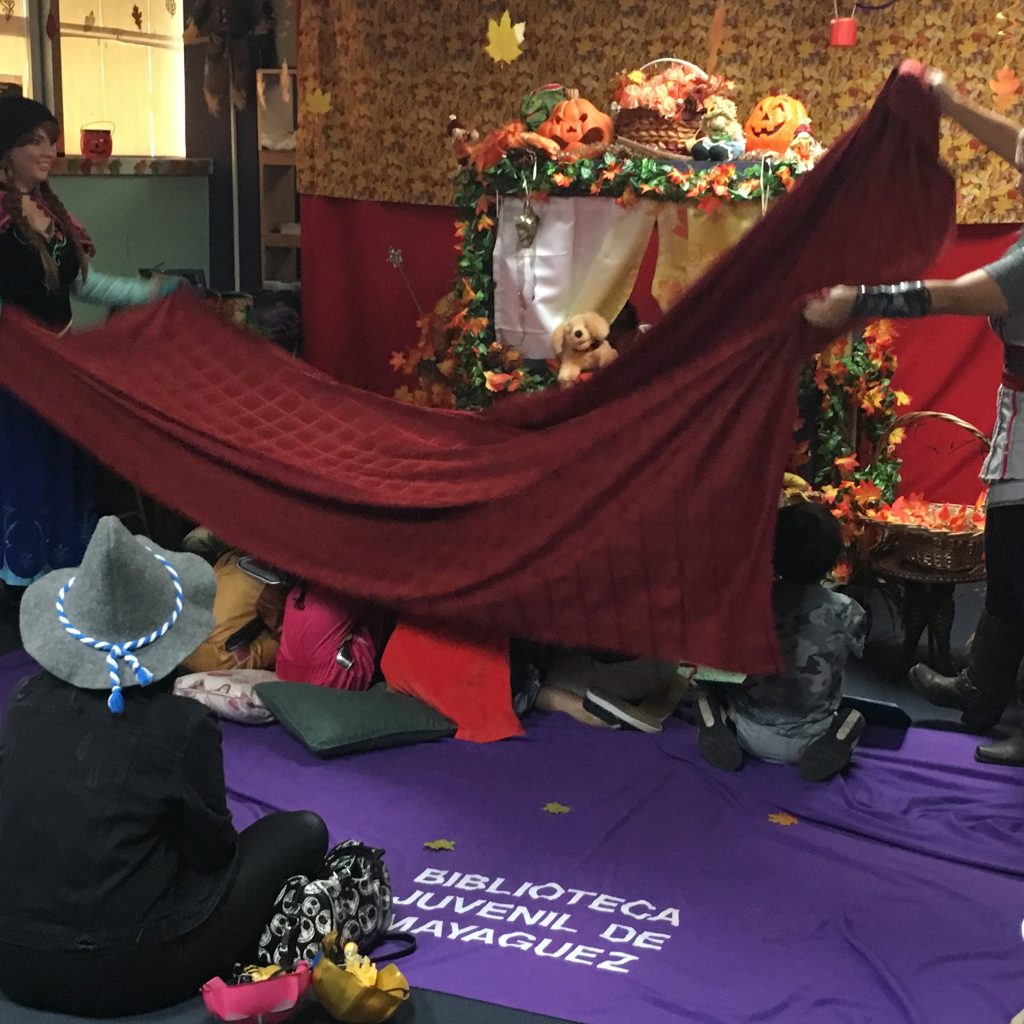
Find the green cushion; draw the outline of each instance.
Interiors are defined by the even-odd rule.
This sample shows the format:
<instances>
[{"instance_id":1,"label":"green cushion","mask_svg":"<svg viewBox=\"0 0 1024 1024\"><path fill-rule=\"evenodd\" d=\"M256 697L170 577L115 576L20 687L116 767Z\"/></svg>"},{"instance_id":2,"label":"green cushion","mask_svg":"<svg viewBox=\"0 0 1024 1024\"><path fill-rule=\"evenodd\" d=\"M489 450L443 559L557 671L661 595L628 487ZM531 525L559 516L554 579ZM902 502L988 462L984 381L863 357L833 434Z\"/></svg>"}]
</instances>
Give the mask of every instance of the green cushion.
<instances>
[{"instance_id":1,"label":"green cushion","mask_svg":"<svg viewBox=\"0 0 1024 1024\"><path fill-rule=\"evenodd\" d=\"M254 687L258 696L284 727L318 757L326 757L418 743L453 736L457 729L453 722L412 696L388 691L383 684L366 691L347 691L295 682L265 682Z\"/></svg>"}]
</instances>

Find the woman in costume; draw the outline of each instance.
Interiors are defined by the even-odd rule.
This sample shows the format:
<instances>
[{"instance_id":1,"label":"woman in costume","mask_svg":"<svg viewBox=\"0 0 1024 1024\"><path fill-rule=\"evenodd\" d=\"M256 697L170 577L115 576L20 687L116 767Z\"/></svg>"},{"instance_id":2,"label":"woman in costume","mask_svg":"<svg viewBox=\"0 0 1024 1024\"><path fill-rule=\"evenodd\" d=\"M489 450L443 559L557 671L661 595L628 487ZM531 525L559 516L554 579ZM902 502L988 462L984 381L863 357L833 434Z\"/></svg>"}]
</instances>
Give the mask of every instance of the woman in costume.
<instances>
[{"instance_id":1,"label":"woman in costume","mask_svg":"<svg viewBox=\"0 0 1024 1024\"><path fill-rule=\"evenodd\" d=\"M173 278L157 281L114 277L89 270L89 259L95 251L89 235L55 195L47 180L57 154L58 123L43 104L21 97L0 97L0 305L18 306L60 335L71 326L71 295L107 307L143 304L172 290L182 282ZM0 579L15 592L49 569L78 563L95 523L95 473L93 461L9 394L0 390Z\"/></svg>"},{"instance_id":2,"label":"woman in costume","mask_svg":"<svg viewBox=\"0 0 1024 1024\"><path fill-rule=\"evenodd\" d=\"M101 518L79 567L51 572L28 587L20 608L23 645L43 670L17 687L8 704L0 730L0 989L16 1003L79 1016L112 1017L146 1012L191 998L207 980L255 960L260 936L281 886L293 875L317 876L327 849L327 830L319 816L306 811L272 813L236 834L227 805L220 732L213 716L200 704L171 693L176 667L197 649L213 629L214 572L198 555L164 550L146 538L133 536L115 516Z\"/></svg>"},{"instance_id":3,"label":"woman in costume","mask_svg":"<svg viewBox=\"0 0 1024 1024\"><path fill-rule=\"evenodd\" d=\"M1024 428L1016 413L1024 407L1024 235L1020 236L998 261L951 280L910 281L880 286L836 286L808 301L804 317L817 327L843 329L853 318L916 317L945 314L987 316L1004 346L1004 365L991 450L980 474L989 487L985 533L986 585L985 606L972 639L967 668L956 677L944 677L925 665L915 665L910 674L914 686L934 704L961 709L963 723L976 732L989 732L1015 695L1017 674L1024 656ZM1022 175L1020 188L1024 191L1024 127L958 96L942 73L931 68L926 75L943 111L993 151L1015 166ZM978 747L976 759L990 763L1024 766L1024 728L1005 741Z\"/></svg>"}]
</instances>

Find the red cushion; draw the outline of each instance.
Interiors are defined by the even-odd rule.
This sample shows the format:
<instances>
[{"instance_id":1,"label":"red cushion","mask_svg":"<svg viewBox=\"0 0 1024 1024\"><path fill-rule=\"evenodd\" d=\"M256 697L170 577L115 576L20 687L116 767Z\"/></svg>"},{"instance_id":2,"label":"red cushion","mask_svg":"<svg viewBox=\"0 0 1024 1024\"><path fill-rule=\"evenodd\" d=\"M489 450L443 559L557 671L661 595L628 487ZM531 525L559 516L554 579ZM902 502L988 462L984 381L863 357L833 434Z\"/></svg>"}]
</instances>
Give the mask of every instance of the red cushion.
<instances>
[{"instance_id":1,"label":"red cushion","mask_svg":"<svg viewBox=\"0 0 1024 1024\"><path fill-rule=\"evenodd\" d=\"M391 689L415 696L457 724L456 738L478 742L486 742L524 734L512 705L508 639L482 640L478 638L470 639L413 626L400 621L388 641L381 662L383 674Z\"/></svg>"}]
</instances>

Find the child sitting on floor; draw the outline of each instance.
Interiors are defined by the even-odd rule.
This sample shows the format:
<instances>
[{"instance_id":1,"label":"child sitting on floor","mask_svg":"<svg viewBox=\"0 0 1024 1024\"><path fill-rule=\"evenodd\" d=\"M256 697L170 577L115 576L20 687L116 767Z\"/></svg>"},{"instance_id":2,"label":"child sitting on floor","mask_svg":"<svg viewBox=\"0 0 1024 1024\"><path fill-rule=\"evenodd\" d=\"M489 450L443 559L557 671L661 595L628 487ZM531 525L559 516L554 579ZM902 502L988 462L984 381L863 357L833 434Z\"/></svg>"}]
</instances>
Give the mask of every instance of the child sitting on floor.
<instances>
[{"instance_id":1,"label":"child sitting on floor","mask_svg":"<svg viewBox=\"0 0 1024 1024\"><path fill-rule=\"evenodd\" d=\"M729 715L709 691L697 699L700 750L708 762L727 771L741 768L744 751L771 763L799 763L801 776L808 781L823 781L843 770L864 727L864 717L856 710L840 708L842 677L848 656L862 654L866 619L864 609L852 599L822 586L820 580L833 568L842 547L839 525L826 507L808 502L779 509L775 540L774 561L777 578L773 593L775 622L786 667L783 674L752 677L729 694Z\"/></svg>"}]
</instances>

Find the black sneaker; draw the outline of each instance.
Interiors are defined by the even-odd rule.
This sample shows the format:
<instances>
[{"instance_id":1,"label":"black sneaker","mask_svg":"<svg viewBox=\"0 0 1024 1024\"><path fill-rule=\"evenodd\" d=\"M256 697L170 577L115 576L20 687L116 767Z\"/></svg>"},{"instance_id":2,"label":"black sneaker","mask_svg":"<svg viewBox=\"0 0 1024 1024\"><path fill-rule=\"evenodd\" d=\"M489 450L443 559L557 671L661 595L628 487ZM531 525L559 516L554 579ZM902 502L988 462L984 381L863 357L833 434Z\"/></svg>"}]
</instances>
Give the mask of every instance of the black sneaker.
<instances>
[{"instance_id":1,"label":"black sneaker","mask_svg":"<svg viewBox=\"0 0 1024 1024\"><path fill-rule=\"evenodd\" d=\"M734 732L727 721L724 710L715 697L705 692L698 696L695 703L699 750L706 761L715 767L727 771L736 771L742 767L744 758L742 749Z\"/></svg>"},{"instance_id":2,"label":"black sneaker","mask_svg":"<svg viewBox=\"0 0 1024 1024\"><path fill-rule=\"evenodd\" d=\"M822 736L811 742L802 755L799 764L800 775L806 781L817 782L826 781L842 771L849 762L853 751L865 727L865 718L858 710L843 708L834 717L828 731Z\"/></svg>"}]
</instances>

